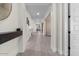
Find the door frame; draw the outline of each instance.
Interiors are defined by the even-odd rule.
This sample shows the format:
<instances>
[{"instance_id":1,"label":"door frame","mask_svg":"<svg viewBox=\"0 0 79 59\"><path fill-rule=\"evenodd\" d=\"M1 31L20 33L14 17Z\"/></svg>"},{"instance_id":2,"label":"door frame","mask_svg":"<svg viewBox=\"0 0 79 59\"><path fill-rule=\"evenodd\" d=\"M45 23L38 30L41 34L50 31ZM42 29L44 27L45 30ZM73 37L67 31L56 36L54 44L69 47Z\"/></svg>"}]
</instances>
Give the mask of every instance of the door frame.
<instances>
[{"instance_id":1,"label":"door frame","mask_svg":"<svg viewBox=\"0 0 79 59\"><path fill-rule=\"evenodd\" d=\"M70 56L70 3L65 3L64 6L64 10L63 8L64 14L64 25L63 23L64 27L64 42L63 40L64 44L62 45L64 45L63 49L64 47L64 52L63 52L65 56Z\"/></svg>"},{"instance_id":2,"label":"door frame","mask_svg":"<svg viewBox=\"0 0 79 59\"><path fill-rule=\"evenodd\" d=\"M70 46L71 48L70 43L70 3L68 3L68 56L70 56Z\"/></svg>"},{"instance_id":3,"label":"door frame","mask_svg":"<svg viewBox=\"0 0 79 59\"><path fill-rule=\"evenodd\" d=\"M68 14L70 11L69 12L70 8L69 10L70 6L68 9L68 3L64 3L63 5L62 3L62 10L63 8L62 12L63 16L62 15L63 22L62 20L63 25L62 30L63 28L63 32L61 33L63 33L62 42L62 53L64 56L68 56L70 52L69 53L68 47L70 43L68 35L68 28L69 28L68 24L71 24L67 21L69 20L68 15ZM60 53L60 49L59 52L57 48L57 45L58 41L57 43L57 38L56 29L57 23L55 19L57 19L56 14L57 10L56 12L57 8L56 10L57 6L56 5L58 4L52 4L51 15L51 19L54 19L50 21L53 22L50 24L54 26L54 29L51 25L51 31L53 28L53 32L52 30L51 35L52 35L54 36L51 36L51 48L53 52L57 52L58 51L59 55ZM56 34L54 35L52 34ZM53 17L52 18L52 16L53 16ZM55 40L52 40L53 39ZM52 44L52 42L53 42L53 43ZM58 48L59 48L59 47L58 46Z\"/></svg>"}]
</instances>

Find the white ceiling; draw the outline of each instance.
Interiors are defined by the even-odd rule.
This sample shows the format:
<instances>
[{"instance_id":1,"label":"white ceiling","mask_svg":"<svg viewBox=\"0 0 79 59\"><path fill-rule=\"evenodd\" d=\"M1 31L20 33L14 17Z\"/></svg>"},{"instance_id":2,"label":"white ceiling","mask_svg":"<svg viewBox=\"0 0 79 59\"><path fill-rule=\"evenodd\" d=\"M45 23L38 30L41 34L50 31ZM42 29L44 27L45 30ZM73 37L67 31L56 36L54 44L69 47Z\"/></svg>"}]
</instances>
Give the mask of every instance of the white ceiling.
<instances>
[{"instance_id":1,"label":"white ceiling","mask_svg":"<svg viewBox=\"0 0 79 59\"><path fill-rule=\"evenodd\" d=\"M49 8L51 6L51 3L26 3L25 5L26 5L26 8L27 10L30 14L33 20L35 20L35 21L41 21L41 19L43 19L47 12L48 12ZM38 13L39 12L39 13ZM38 14L38 15L37 15Z\"/></svg>"}]
</instances>

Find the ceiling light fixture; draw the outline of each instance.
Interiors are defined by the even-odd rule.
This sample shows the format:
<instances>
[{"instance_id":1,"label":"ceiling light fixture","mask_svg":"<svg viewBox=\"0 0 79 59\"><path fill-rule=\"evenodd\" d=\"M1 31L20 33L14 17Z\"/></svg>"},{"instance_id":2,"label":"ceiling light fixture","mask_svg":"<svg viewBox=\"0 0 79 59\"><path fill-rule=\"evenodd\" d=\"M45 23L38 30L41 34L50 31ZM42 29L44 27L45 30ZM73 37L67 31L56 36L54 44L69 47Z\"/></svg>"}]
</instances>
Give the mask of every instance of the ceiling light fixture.
<instances>
[{"instance_id":1,"label":"ceiling light fixture","mask_svg":"<svg viewBox=\"0 0 79 59\"><path fill-rule=\"evenodd\" d=\"M37 15L39 15L39 12L37 12Z\"/></svg>"}]
</instances>

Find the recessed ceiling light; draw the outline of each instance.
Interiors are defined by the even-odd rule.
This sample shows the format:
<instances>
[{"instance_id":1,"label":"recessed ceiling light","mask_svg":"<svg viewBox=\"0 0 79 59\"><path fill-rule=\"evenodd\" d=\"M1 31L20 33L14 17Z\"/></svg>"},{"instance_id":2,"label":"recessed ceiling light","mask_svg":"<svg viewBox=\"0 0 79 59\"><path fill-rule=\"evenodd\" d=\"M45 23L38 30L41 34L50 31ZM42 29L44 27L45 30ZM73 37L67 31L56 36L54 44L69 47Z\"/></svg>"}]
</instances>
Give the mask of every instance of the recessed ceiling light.
<instances>
[{"instance_id":1,"label":"recessed ceiling light","mask_svg":"<svg viewBox=\"0 0 79 59\"><path fill-rule=\"evenodd\" d=\"M39 15L39 12L37 12L37 15Z\"/></svg>"}]
</instances>

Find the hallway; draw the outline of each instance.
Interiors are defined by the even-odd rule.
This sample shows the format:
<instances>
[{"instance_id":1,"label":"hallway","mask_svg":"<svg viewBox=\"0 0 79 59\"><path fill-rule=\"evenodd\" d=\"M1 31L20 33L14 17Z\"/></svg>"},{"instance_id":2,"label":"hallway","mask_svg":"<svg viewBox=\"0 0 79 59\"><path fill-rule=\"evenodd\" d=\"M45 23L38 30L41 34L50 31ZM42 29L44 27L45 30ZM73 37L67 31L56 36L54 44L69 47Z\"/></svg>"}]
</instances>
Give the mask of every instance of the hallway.
<instances>
[{"instance_id":1,"label":"hallway","mask_svg":"<svg viewBox=\"0 0 79 59\"><path fill-rule=\"evenodd\" d=\"M51 50L50 46L51 42L50 44L51 40L50 42L51 38L50 37L46 37L41 34L43 33L37 32L35 33L33 33L31 37L27 43L26 47L26 51L22 54L20 55L25 56L57 56L58 54L57 53L53 53Z\"/></svg>"},{"instance_id":2,"label":"hallway","mask_svg":"<svg viewBox=\"0 0 79 59\"><path fill-rule=\"evenodd\" d=\"M6 21L1 21L0 24L0 34L1 32L0 38L1 36L0 41L1 39L0 44L1 42L0 51L0 56L3 55L8 56L12 55L10 56L17 56L15 55L22 56L54 56L63 55L67 56L68 54L68 44L67 46L68 42L68 35L67 33L69 32L65 29L69 27L65 26L66 25L68 24L64 22L66 21L67 23L68 17L67 19L68 15L68 13L65 17L65 15L67 12L63 10L66 10L66 8L68 12L68 10L66 6L69 4L65 4L67 5L60 3L62 4L45 3L24 3L20 4L16 3L18 4L11 4L10 6L11 10L10 13L11 13L9 17L4 20ZM1 4L2 8L5 5L6 8L6 4ZM42 32L39 32L40 30ZM3 20L2 18L1 20ZM38 32L36 32L37 30ZM9 7L9 4L8 5Z\"/></svg>"}]
</instances>

